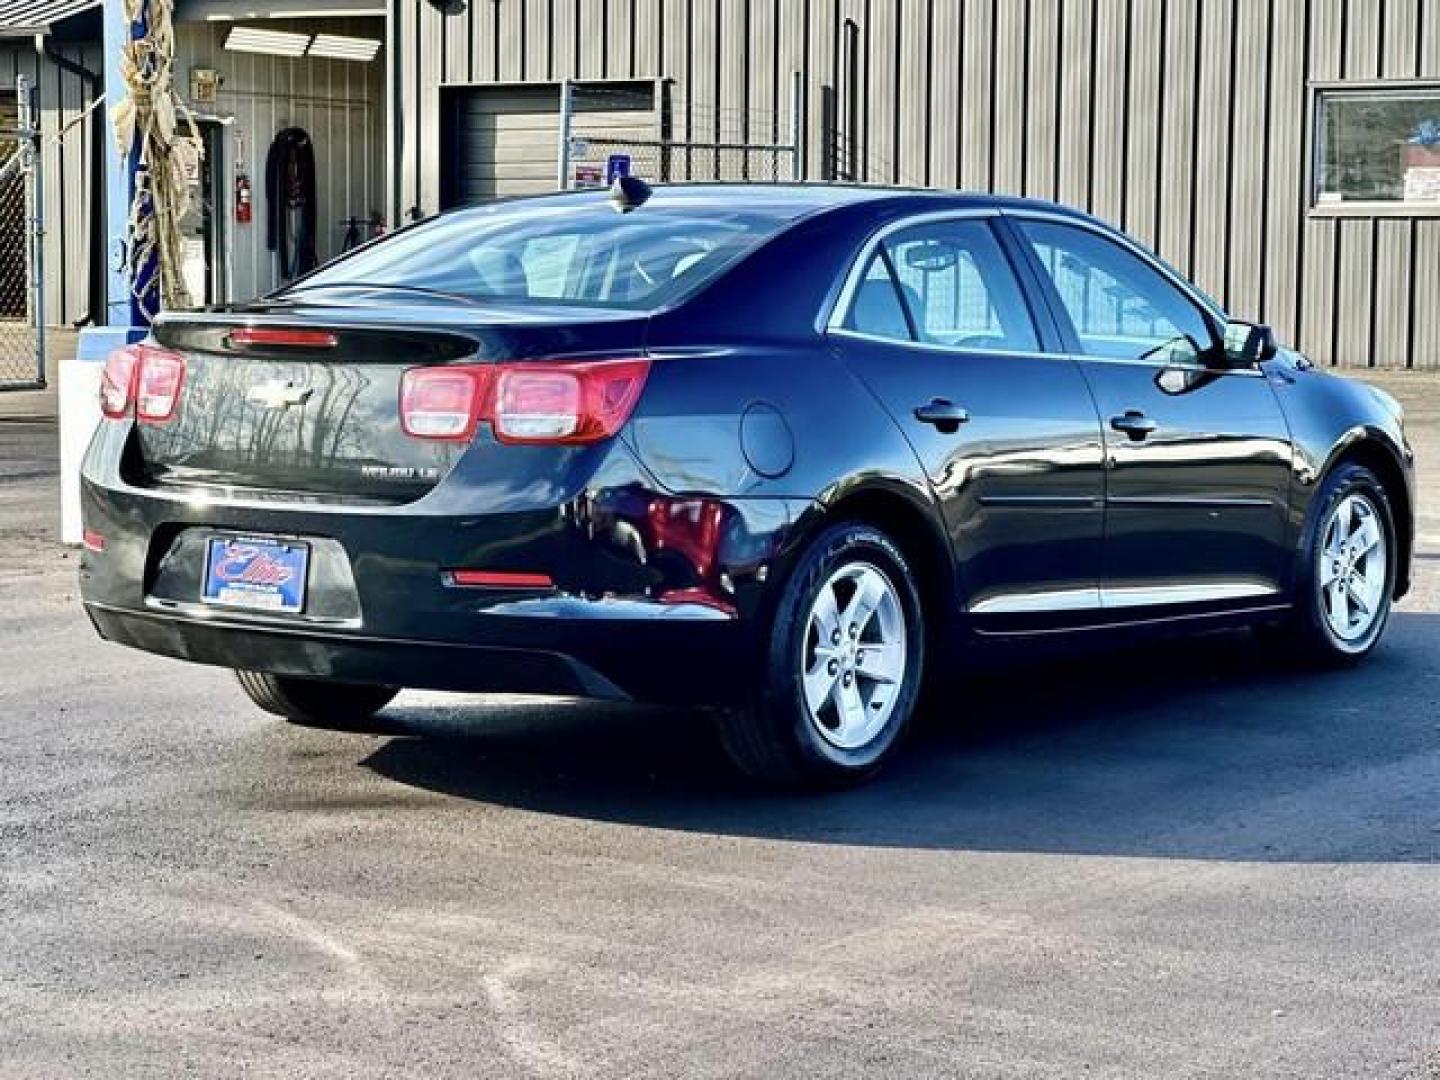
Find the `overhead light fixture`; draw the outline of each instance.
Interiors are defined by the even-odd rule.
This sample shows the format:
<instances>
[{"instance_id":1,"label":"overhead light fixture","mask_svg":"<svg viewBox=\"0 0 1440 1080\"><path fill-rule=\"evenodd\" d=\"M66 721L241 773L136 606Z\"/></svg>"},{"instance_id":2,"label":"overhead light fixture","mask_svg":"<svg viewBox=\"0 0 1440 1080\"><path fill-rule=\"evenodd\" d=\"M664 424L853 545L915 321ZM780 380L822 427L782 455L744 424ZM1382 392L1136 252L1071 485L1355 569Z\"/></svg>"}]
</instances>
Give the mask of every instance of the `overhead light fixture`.
<instances>
[{"instance_id":1,"label":"overhead light fixture","mask_svg":"<svg viewBox=\"0 0 1440 1080\"><path fill-rule=\"evenodd\" d=\"M348 17L383 17L387 14L384 6L345 8L328 8L312 10L285 10L207 11L200 2L186 7L187 13L198 9L203 10L203 22L232 22L247 19L310 19Z\"/></svg>"},{"instance_id":2,"label":"overhead light fixture","mask_svg":"<svg viewBox=\"0 0 1440 1080\"><path fill-rule=\"evenodd\" d=\"M310 45L308 56L342 60L367 62L374 60L379 51L381 44L380 40L324 33L316 34Z\"/></svg>"},{"instance_id":3,"label":"overhead light fixture","mask_svg":"<svg viewBox=\"0 0 1440 1080\"><path fill-rule=\"evenodd\" d=\"M304 56L310 44L311 35L250 27L235 27L229 33L223 46L226 50L296 58Z\"/></svg>"}]
</instances>

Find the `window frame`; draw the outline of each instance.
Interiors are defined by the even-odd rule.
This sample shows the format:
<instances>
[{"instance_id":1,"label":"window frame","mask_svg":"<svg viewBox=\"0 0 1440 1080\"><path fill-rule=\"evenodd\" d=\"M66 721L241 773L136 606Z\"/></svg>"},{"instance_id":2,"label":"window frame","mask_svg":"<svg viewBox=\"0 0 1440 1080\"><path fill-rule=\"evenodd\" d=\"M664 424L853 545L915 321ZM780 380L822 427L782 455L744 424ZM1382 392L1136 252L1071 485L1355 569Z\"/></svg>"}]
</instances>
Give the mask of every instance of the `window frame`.
<instances>
[{"instance_id":1,"label":"window frame","mask_svg":"<svg viewBox=\"0 0 1440 1080\"><path fill-rule=\"evenodd\" d=\"M1440 202L1422 203L1399 201L1348 201L1325 203L1319 201L1324 146L1323 107L1327 100L1350 98L1399 98L1431 93L1440 96L1440 78L1402 78L1398 79L1346 80L1315 80L1307 84L1307 104L1305 200L1307 218L1343 218L1347 217L1419 219L1440 217Z\"/></svg>"},{"instance_id":2,"label":"window frame","mask_svg":"<svg viewBox=\"0 0 1440 1080\"><path fill-rule=\"evenodd\" d=\"M1015 251L1014 241L1002 224L1004 215L999 207L970 207L926 212L908 215L889 222L869 235L852 258L843 278L841 287L827 313L823 312L816 328L823 334L836 334L853 339L956 356L975 356L1052 357L1063 352L1063 342L1046 300L1031 277L1032 271L1022 252ZM879 252L889 268L892 284L899 284L885 242L895 234L923 225L979 219L989 227L1026 306L1038 342L1036 350L974 349L919 340L914 318L902 294L899 299L913 338L906 340L867 333L846 326L856 294L874 256Z\"/></svg>"}]
</instances>

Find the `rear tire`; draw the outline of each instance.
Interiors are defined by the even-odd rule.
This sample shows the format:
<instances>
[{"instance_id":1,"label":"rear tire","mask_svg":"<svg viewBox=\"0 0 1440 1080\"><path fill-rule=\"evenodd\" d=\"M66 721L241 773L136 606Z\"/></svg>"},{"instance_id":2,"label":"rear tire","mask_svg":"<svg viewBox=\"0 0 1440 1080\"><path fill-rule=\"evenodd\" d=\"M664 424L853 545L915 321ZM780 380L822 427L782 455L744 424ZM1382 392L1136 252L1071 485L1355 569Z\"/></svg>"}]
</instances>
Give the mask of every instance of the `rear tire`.
<instances>
[{"instance_id":1,"label":"rear tire","mask_svg":"<svg viewBox=\"0 0 1440 1080\"><path fill-rule=\"evenodd\" d=\"M235 671L240 686L258 707L297 725L321 729L359 733L374 733L379 730L373 719L399 692L399 687L357 684L247 671Z\"/></svg>"},{"instance_id":2,"label":"rear tire","mask_svg":"<svg viewBox=\"0 0 1440 1080\"><path fill-rule=\"evenodd\" d=\"M778 602L764 659L764 684L749 707L724 714L720 722L721 741L734 764L749 777L766 784L795 787L836 787L856 784L870 778L894 752L912 718L923 677L925 634L921 602L907 560L884 533L864 524L844 523L827 528L802 555Z\"/></svg>"},{"instance_id":3,"label":"rear tire","mask_svg":"<svg viewBox=\"0 0 1440 1080\"><path fill-rule=\"evenodd\" d=\"M1390 504L1383 485L1372 471L1358 464L1343 464L1323 479L1304 538L1293 614L1284 624L1262 630L1262 637L1286 649L1301 664L1322 667L1341 667L1356 664L1373 650L1384 631L1391 610L1395 576L1396 534Z\"/></svg>"}]
</instances>

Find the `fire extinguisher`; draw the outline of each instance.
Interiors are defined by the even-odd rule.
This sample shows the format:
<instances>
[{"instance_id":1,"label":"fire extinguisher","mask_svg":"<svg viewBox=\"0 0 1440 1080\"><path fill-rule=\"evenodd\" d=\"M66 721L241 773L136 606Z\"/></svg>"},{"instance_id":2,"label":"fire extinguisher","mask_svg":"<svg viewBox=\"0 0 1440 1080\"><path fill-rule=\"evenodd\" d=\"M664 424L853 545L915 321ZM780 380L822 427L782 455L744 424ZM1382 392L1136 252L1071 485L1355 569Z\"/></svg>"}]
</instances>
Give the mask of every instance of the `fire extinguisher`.
<instances>
[{"instance_id":1,"label":"fire extinguisher","mask_svg":"<svg viewBox=\"0 0 1440 1080\"><path fill-rule=\"evenodd\" d=\"M252 197L251 182L247 174L239 174L236 179L235 204L235 219L237 223L246 224L252 222Z\"/></svg>"}]
</instances>

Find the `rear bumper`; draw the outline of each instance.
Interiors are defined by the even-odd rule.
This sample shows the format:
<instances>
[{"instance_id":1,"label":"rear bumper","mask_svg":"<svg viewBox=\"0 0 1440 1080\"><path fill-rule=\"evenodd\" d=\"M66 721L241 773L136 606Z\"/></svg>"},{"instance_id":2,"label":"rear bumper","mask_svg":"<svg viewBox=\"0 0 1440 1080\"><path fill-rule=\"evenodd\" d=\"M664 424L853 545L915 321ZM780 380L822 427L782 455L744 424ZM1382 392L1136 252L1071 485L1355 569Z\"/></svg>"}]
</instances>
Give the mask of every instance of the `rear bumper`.
<instances>
[{"instance_id":1,"label":"rear bumper","mask_svg":"<svg viewBox=\"0 0 1440 1080\"><path fill-rule=\"evenodd\" d=\"M539 650L380 638L198 620L159 613L129 611L89 602L84 608L100 636L108 641L183 660L237 669L365 683L474 692L554 694L626 701L634 696L586 663L561 653ZM672 697L648 683L643 675L628 682L646 697Z\"/></svg>"},{"instance_id":2,"label":"rear bumper","mask_svg":"<svg viewBox=\"0 0 1440 1080\"><path fill-rule=\"evenodd\" d=\"M723 500L675 496L658 489L620 443L566 494L551 487L530 506L519 496L468 484L463 465L418 503L384 507L199 497L181 490L144 488L127 483L118 472L124 430L117 425L92 444L81 483L85 529L103 539L104 550L82 552L79 583L87 612L101 636L117 643L194 662L281 674L448 690L559 694L693 704L728 704L744 698L759 670L763 633L791 528L806 503L781 500ZM236 533L299 538L312 548L305 613L291 616L219 608L201 603L206 537ZM458 588L445 572L458 568L546 573L555 581L552 589Z\"/></svg>"}]
</instances>

